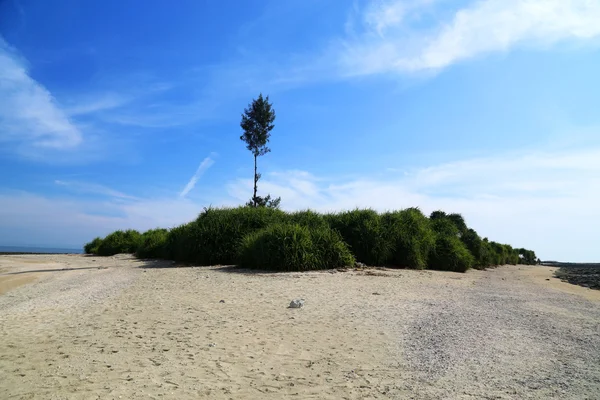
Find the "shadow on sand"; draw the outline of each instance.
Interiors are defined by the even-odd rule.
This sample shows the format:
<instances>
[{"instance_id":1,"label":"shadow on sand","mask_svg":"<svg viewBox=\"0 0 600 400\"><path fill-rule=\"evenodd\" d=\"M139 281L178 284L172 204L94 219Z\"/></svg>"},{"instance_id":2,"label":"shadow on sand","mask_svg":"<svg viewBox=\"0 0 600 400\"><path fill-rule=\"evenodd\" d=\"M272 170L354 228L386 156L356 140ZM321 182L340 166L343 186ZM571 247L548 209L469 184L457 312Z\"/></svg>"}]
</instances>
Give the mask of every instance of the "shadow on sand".
<instances>
[{"instance_id":1,"label":"shadow on sand","mask_svg":"<svg viewBox=\"0 0 600 400\"><path fill-rule=\"evenodd\" d=\"M237 265L218 265L206 266L191 264L181 263L169 260L142 259L144 260L138 260L139 264L138 268L149 269L163 268L167 269L178 268L199 268L197 269L208 268L220 272L245 275L272 275L282 273L299 272L297 271L280 271L260 270L256 270L238 267Z\"/></svg>"},{"instance_id":2,"label":"shadow on sand","mask_svg":"<svg viewBox=\"0 0 600 400\"><path fill-rule=\"evenodd\" d=\"M0 276L17 275L31 273L38 273L55 272L59 272L79 270L103 269L105 269L110 268L108 267L103 266L99 266L97 267L92 267L70 268L66 268L48 269L28 270L24 271L12 272L1 274L0 275Z\"/></svg>"}]
</instances>

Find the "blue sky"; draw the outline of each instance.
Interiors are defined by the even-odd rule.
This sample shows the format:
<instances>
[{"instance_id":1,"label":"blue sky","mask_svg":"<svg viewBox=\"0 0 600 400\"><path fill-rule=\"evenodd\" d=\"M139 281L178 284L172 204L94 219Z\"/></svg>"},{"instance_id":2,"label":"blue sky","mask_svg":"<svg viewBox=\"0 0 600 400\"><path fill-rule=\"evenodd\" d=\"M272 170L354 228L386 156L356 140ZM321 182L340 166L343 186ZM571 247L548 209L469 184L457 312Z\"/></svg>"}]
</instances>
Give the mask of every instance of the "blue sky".
<instances>
[{"instance_id":1,"label":"blue sky","mask_svg":"<svg viewBox=\"0 0 600 400\"><path fill-rule=\"evenodd\" d=\"M386 210L417 206L427 213L437 209L462 213L473 228L490 239L536 250L542 259L600 261L597 239L600 189L600 2L593 0L391 0L327 1L319 0L205 1L53 1L3 0L0 9L0 245L80 246L94 237L121 228L171 227L193 219L203 206L240 205L251 197L252 157L240 140L239 118L244 107L261 92L270 96L278 115L271 142L272 153L259 159L259 193L281 196L283 209L338 210L365 207Z\"/></svg>"}]
</instances>

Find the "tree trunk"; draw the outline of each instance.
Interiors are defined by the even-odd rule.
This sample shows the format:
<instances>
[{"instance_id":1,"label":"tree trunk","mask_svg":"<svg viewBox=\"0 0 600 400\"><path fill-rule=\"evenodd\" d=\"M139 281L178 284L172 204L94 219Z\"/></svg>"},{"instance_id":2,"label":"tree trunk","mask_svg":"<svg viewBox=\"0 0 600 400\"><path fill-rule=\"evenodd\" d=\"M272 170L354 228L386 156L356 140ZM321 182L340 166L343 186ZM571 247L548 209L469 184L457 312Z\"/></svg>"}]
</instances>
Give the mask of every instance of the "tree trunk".
<instances>
[{"instance_id":1,"label":"tree trunk","mask_svg":"<svg viewBox=\"0 0 600 400\"><path fill-rule=\"evenodd\" d=\"M255 207L257 206L256 202L257 196L257 184L258 180L257 169L257 157L255 154L254 159L254 185L253 198L252 198L254 206Z\"/></svg>"}]
</instances>

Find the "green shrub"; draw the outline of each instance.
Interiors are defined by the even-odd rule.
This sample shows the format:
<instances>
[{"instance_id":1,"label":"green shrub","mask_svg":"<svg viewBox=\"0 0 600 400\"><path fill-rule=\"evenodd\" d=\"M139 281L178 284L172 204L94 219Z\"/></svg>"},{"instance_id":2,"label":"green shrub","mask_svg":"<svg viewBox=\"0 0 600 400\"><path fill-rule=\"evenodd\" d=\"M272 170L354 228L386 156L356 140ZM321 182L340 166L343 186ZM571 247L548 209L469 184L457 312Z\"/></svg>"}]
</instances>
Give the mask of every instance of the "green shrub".
<instances>
[{"instance_id":1,"label":"green shrub","mask_svg":"<svg viewBox=\"0 0 600 400\"><path fill-rule=\"evenodd\" d=\"M461 214L456 213L452 213L452 214L447 215L447 217L455 226L458 230L460 236L465 235L468 230L468 228L464 219Z\"/></svg>"},{"instance_id":2,"label":"green shrub","mask_svg":"<svg viewBox=\"0 0 600 400\"><path fill-rule=\"evenodd\" d=\"M324 216L332 228L340 233L343 239L347 244L357 260L368 265L374 266L383 265L389 260L392 250L392 244L385 230L381 216L373 210L369 209L362 210L356 209L356 210L333 214L328 214Z\"/></svg>"},{"instance_id":3,"label":"green shrub","mask_svg":"<svg viewBox=\"0 0 600 400\"><path fill-rule=\"evenodd\" d=\"M299 211L286 214L285 223L296 224L313 228L319 228L330 227L328 222L323 215L310 210L305 210L303 211Z\"/></svg>"},{"instance_id":4,"label":"green shrub","mask_svg":"<svg viewBox=\"0 0 600 400\"><path fill-rule=\"evenodd\" d=\"M119 230L110 234L104 238L98 248L97 254L101 256L109 256L124 253L135 253L141 244L142 238L141 234L138 231L132 230L123 231Z\"/></svg>"},{"instance_id":5,"label":"green shrub","mask_svg":"<svg viewBox=\"0 0 600 400\"><path fill-rule=\"evenodd\" d=\"M429 262L429 269L461 272L465 272L472 267L474 263L474 259L472 255L458 237L454 236L438 235L437 236L434 250L430 253Z\"/></svg>"},{"instance_id":6,"label":"green shrub","mask_svg":"<svg viewBox=\"0 0 600 400\"><path fill-rule=\"evenodd\" d=\"M498 266L500 265L504 265L507 263L508 255L506 252L506 248L501 244L494 241L490 242L492 265Z\"/></svg>"},{"instance_id":7,"label":"green shrub","mask_svg":"<svg viewBox=\"0 0 600 400\"><path fill-rule=\"evenodd\" d=\"M489 249L486 242L480 238L476 231L472 229L468 229L461 237L461 240L473 256L474 260L474 264L473 267L477 269L484 269L490 265L489 256Z\"/></svg>"},{"instance_id":8,"label":"green shrub","mask_svg":"<svg viewBox=\"0 0 600 400\"><path fill-rule=\"evenodd\" d=\"M170 255L174 260L202 265L227 265L236 263L240 244L243 237L250 233L264 228L285 219L285 213L279 210L265 207L240 207L238 208L206 209L196 220L173 230L169 235L167 248Z\"/></svg>"},{"instance_id":9,"label":"green shrub","mask_svg":"<svg viewBox=\"0 0 600 400\"><path fill-rule=\"evenodd\" d=\"M84 245L84 253L87 254L97 254L98 252L98 248L102 242L102 239L99 237L97 237L90 242L89 242Z\"/></svg>"},{"instance_id":10,"label":"green shrub","mask_svg":"<svg viewBox=\"0 0 600 400\"><path fill-rule=\"evenodd\" d=\"M136 252L136 258L144 258L163 259L168 258L167 245L168 229L155 229L144 232L142 235L141 243Z\"/></svg>"},{"instance_id":11,"label":"green shrub","mask_svg":"<svg viewBox=\"0 0 600 400\"><path fill-rule=\"evenodd\" d=\"M439 235L447 236L460 237L460 232L458 228L454 222L450 218L446 217L440 218L431 218L430 216L431 226L434 232Z\"/></svg>"},{"instance_id":12,"label":"green shrub","mask_svg":"<svg viewBox=\"0 0 600 400\"><path fill-rule=\"evenodd\" d=\"M336 268L354 265L354 259L350 251L337 232L325 227L311 228L297 224L274 224L262 230L246 235L242 241L239 258L240 266L247 268L284 271L304 271Z\"/></svg>"},{"instance_id":13,"label":"green shrub","mask_svg":"<svg viewBox=\"0 0 600 400\"><path fill-rule=\"evenodd\" d=\"M516 249L517 253L518 251L519 259L518 263L528 265L535 265L537 262L537 257L534 251L529 250L522 248Z\"/></svg>"},{"instance_id":14,"label":"green shrub","mask_svg":"<svg viewBox=\"0 0 600 400\"><path fill-rule=\"evenodd\" d=\"M403 267L419 269L423 269L427 267L428 257L435 243L435 234L427 217L417 208L411 208L400 211L389 212L382 215L382 218L385 231L391 244L391 251L387 262L392 265Z\"/></svg>"}]
</instances>

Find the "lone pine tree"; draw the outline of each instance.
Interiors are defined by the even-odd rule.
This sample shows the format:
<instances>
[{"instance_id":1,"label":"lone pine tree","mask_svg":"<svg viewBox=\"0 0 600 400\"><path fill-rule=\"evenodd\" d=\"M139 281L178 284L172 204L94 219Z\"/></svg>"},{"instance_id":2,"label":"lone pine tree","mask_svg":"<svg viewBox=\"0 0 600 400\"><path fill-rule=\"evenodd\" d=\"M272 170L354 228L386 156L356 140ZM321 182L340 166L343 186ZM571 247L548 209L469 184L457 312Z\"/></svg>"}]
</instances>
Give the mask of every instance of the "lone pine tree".
<instances>
[{"instance_id":1,"label":"lone pine tree","mask_svg":"<svg viewBox=\"0 0 600 400\"><path fill-rule=\"evenodd\" d=\"M267 145L271 135L270 131L274 128L275 112L267 95L266 99L261 93L257 99L254 99L244 111L240 125L243 130L243 134L239 138L246 143L247 149L252 152L254 159L254 182L253 195L247 205L255 207L265 206L275 208L279 206L281 198L271 199L270 194L263 198L257 195L257 184L262 175L258 173L257 164L257 158L266 154L271 151Z\"/></svg>"}]
</instances>

